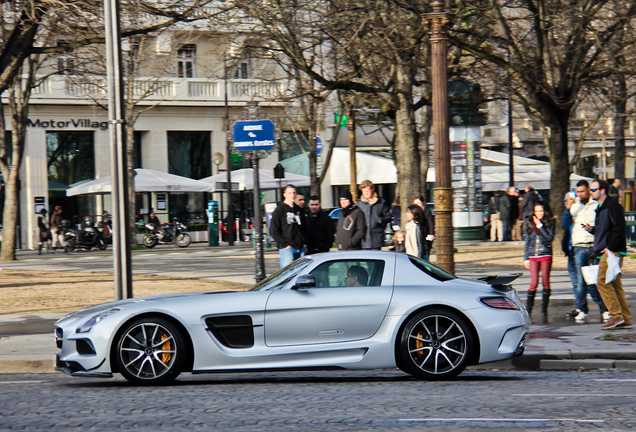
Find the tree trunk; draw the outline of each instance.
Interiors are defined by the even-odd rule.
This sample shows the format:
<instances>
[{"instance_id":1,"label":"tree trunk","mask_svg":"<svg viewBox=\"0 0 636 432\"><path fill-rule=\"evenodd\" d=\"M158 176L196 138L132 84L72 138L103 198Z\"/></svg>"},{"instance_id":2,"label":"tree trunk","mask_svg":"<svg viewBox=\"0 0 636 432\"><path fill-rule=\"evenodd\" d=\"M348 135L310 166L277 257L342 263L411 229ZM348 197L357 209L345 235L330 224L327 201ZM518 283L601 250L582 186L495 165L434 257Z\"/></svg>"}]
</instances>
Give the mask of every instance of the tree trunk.
<instances>
[{"instance_id":1,"label":"tree trunk","mask_svg":"<svg viewBox=\"0 0 636 432\"><path fill-rule=\"evenodd\" d=\"M551 165L550 190L550 207L556 219L556 228L555 241L562 239L562 226L560 222L565 210L564 199L565 195L570 189L570 168L568 150L568 131L567 127L569 114L564 114L561 116L556 115L551 120L549 142L549 156Z\"/></svg>"},{"instance_id":2,"label":"tree trunk","mask_svg":"<svg viewBox=\"0 0 636 432\"><path fill-rule=\"evenodd\" d=\"M314 100L310 100L308 105L309 111L308 113L309 117L309 132L310 136L308 137L309 147L309 161L310 183L310 195L320 195L320 185L317 173L317 126L316 111L317 105ZM309 197L305 198L309 201Z\"/></svg>"},{"instance_id":3,"label":"tree trunk","mask_svg":"<svg viewBox=\"0 0 636 432\"><path fill-rule=\"evenodd\" d=\"M615 118L613 135L615 139L614 166L614 178L625 181L625 159L626 155L625 142L625 132L627 120L627 105L627 88L624 75L618 75L615 77L616 81L615 95L614 100ZM601 177L607 178L607 173Z\"/></svg>"},{"instance_id":4,"label":"tree trunk","mask_svg":"<svg viewBox=\"0 0 636 432\"><path fill-rule=\"evenodd\" d=\"M18 192L17 188L18 180L17 169L13 167L7 177L3 169L3 175L5 179L5 198L3 216L3 239L1 244L0 261L12 261L16 260L16 256L15 252L16 246L16 231L18 211Z\"/></svg>"},{"instance_id":5,"label":"tree trunk","mask_svg":"<svg viewBox=\"0 0 636 432\"><path fill-rule=\"evenodd\" d=\"M395 99L396 105L396 163L398 182L396 195L400 196L402 215L402 226L406 222L405 215L407 206L420 194L422 189L421 184L420 157L416 132L412 90L413 86L413 76L406 65L398 65L396 75L398 94Z\"/></svg>"}]
</instances>

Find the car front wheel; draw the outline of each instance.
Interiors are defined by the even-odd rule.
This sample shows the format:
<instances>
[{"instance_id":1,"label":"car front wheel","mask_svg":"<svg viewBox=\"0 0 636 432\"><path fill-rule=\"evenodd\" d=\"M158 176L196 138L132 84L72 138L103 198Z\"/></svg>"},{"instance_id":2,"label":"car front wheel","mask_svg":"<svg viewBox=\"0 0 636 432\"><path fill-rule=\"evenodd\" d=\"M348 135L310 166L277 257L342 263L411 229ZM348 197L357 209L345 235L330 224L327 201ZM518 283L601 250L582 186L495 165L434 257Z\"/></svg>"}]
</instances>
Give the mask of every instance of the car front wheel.
<instances>
[{"instance_id":1,"label":"car front wheel","mask_svg":"<svg viewBox=\"0 0 636 432\"><path fill-rule=\"evenodd\" d=\"M120 334L116 344L115 360L119 371L125 379L135 384L144 385L163 385L171 383L182 371L186 353L184 340L177 328L165 319L148 317L138 320L126 326Z\"/></svg>"},{"instance_id":2,"label":"car front wheel","mask_svg":"<svg viewBox=\"0 0 636 432\"><path fill-rule=\"evenodd\" d=\"M410 319L404 328L400 337L399 354L400 369L420 379L437 380L453 378L460 374L468 364L473 348L473 339L469 328L464 319L453 312L441 309L432 309L418 313Z\"/></svg>"}]
</instances>

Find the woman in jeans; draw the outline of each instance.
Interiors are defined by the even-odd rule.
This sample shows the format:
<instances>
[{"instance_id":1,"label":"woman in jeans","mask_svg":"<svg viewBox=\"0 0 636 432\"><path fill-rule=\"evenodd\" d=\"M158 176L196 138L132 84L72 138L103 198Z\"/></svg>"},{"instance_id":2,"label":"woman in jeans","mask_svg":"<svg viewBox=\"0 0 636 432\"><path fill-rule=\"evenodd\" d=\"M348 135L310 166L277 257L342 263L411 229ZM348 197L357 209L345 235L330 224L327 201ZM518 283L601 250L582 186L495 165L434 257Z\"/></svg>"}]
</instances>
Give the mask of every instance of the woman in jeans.
<instances>
[{"instance_id":1,"label":"woman in jeans","mask_svg":"<svg viewBox=\"0 0 636 432\"><path fill-rule=\"evenodd\" d=\"M531 280L527 298L527 310L530 315L532 312L539 280L539 275L541 272L543 288L543 294L541 311L544 322L547 322L547 313L550 295L551 295L550 280L550 273L552 265L552 243L555 232L555 220L548 205L544 203L539 203L534 206L534 210L533 214L527 217L526 222L524 264L525 268L530 270L531 276Z\"/></svg>"}]
</instances>

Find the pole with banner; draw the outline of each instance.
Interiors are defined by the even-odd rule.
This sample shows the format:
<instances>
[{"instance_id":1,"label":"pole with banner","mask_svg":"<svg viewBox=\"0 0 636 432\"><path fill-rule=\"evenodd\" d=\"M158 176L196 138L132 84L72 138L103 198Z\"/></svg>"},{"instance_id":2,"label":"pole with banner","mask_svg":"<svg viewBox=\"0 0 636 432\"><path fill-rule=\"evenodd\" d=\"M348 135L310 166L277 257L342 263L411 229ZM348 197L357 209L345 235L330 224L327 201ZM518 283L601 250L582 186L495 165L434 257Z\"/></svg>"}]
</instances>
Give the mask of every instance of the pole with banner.
<instances>
[{"instance_id":1,"label":"pole with banner","mask_svg":"<svg viewBox=\"0 0 636 432\"><path fill-rule=\"evenodd\" d=\"M260 193L259 168L259 159L264 159L272 152L277 149L276 130L274 123L270 120L262 119L257 119L259 115L257 109L253 110L248 109L248 113L251 118L247 120L240 120L235 122L232 129L233 141L234 149L242 154L252 160L253 173L254 177L254 188L253 192L254 196L254 240L256 251L255 278L258 283L265 278L263 235Z\"/></svg>"}]
</instances>

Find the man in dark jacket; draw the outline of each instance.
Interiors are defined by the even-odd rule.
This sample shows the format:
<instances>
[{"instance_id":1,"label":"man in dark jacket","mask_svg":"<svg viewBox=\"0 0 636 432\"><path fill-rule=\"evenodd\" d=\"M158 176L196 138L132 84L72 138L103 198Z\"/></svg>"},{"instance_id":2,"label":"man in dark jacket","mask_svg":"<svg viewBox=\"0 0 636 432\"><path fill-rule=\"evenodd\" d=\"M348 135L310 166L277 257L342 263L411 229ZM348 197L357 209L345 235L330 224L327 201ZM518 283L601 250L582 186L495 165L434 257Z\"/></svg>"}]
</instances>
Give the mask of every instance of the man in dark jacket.
<instances>
[{"instance_id":1,"label":"man in dark jacket","mask_svg":"<svg viewBox=\"0 0 636 432\"><path fill-rule=\"evenodd\" d=\"M295 200L297 193L295 186L291 185L287 185L284 189L283 195L284 201L278 205L272 216L270 227L270 234L274 239L279 249L279 256L281 269L295 260L305 255L306 240L305 239L306 222L304 212L299 206L295 204Z\"/></svg>"},{"instance_id":2,"label":"man in dark jacket","mask_svg":"<svg viewBox=\"0 0 636 432\"><path fill-rule=\"evenodd\" d=\"M499 207L499 211L500 219L502 222L502 237L503 241L511 241L511 233L513 222L516 218L513 210L513 206L516 205L516 201L513 201L513 194L515 189L516 188L512 187L508 189L506 194L500 198Z\"/></svg>"},{"instance_id":3,"label":"man in dark jacket","mask_svg":"<svg viewBox=\"0 0 636 432\"><path fill-rule=\"evenodd\" d=\"M617 274L614 280L607 282L606 277L608 269L608 258L610 253L619 258L620 267L622 266L623 258L626 254L626 222L623 208L616 198L609 197L609 186L606 180L596 180L592 182L590 190L592 198L598 202L596 213L595 226L585 224L584 228L595 236L593 249L596 256L601 255L597 283L597 288L604 302L610 313L610 319L600 327L604 329L633 329L633 322L622 284L621 273Z\"/></svg>"},{"instance_id":4,"label":"man in dark jacket","mask_svg":"<svg viewBox=\"0 0 636 432\"><path fill-rule=\"evenodd\" d=\"M344 190L340 195L340 203L342 210L340 214L336 231L336 243L339 250L358 250L362 249L362 241L367 231L365 218L362 212L353 202L352 193L348 190Z\"/></svg>"},{"instance_id":5,"label":"man in dark jacket","mask_svg":"<svg viewBox=\"0 0 636 432\"><path fill-rule=\"evenodd\" d=\"M327 212L321 209L320 197L313 195L309 199L309 213L307 219L307 253L311 254L329 251L334 241L334 229L332 221Z\"/></svg>"},{"instance_id":6,"label":"man in dark jacket","mask_svg":"<svg viewBox=\"0 0 636 432\"><path fill-rule=\"evenodd\" d=\"M521 203L521 207L522 215L524 220L533 214L535 205L542 200L541 196L536 193L535 189L531 186L527 186L525 189L525 193Z\"/></svg>"},{"instance_id":7,"label":"man in dark jacket","mask_svg":"<svg viewBox=\"0 0 636 432\"><path fill-rule=\"evenodd\" d=\"M388 203L382 198L377 195L374 190L374 185L370 180L366 180L361 183L359 188L362 193L361 198L357 204L364 214L367 227L367 231L362 243L362 249L380 249L384 244L384 233L386 226L391 220L391 216Z\"/></svg>"}]
</instances>

